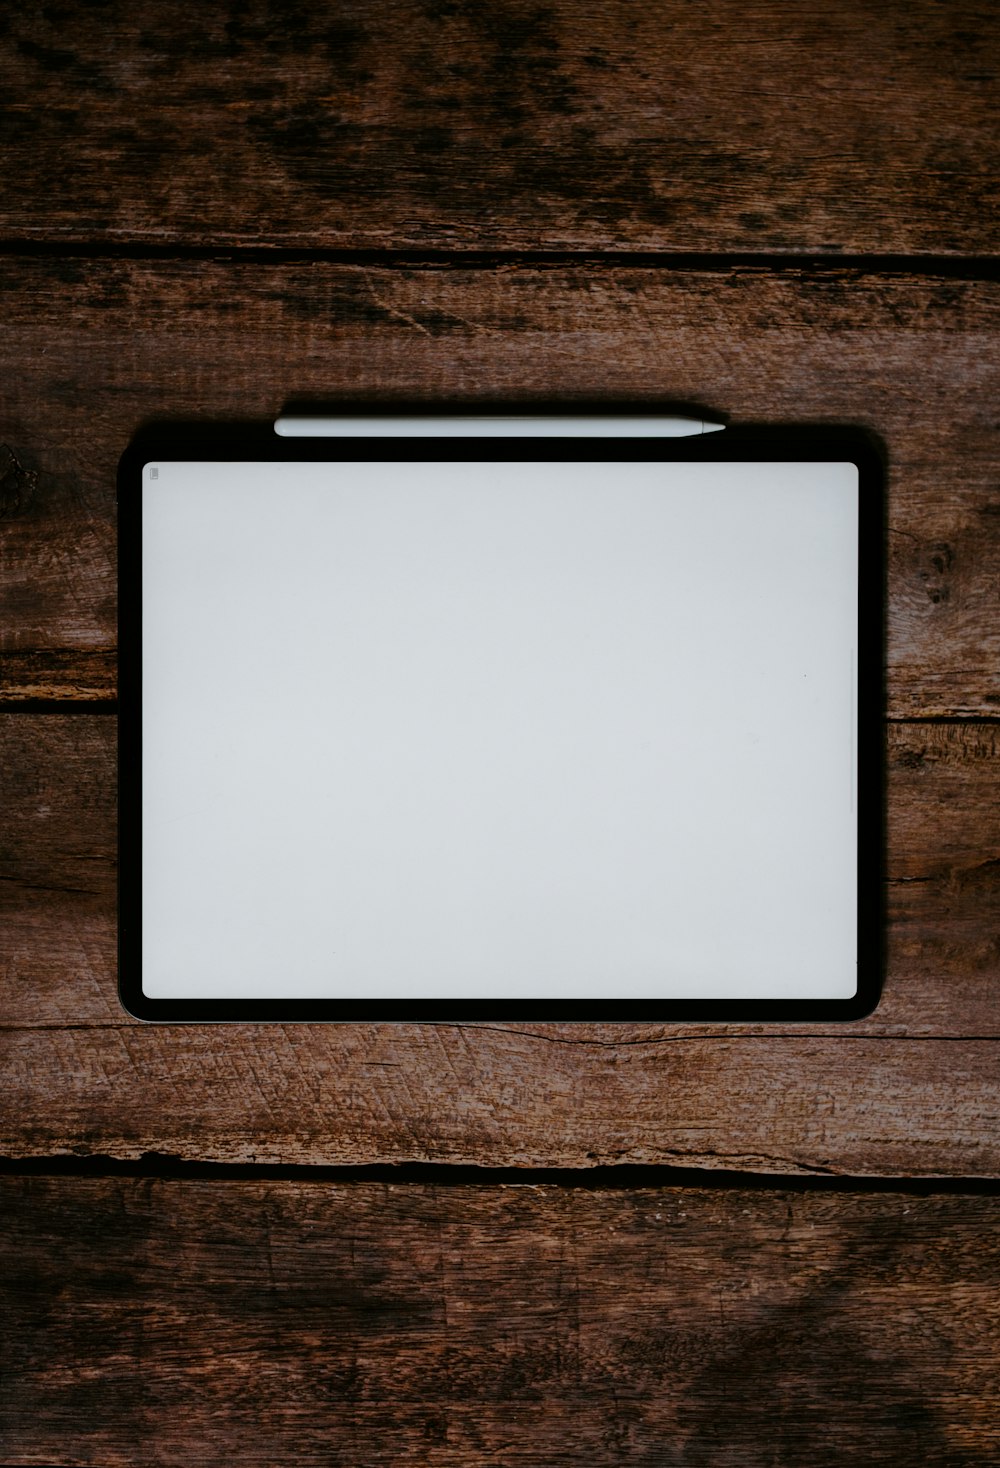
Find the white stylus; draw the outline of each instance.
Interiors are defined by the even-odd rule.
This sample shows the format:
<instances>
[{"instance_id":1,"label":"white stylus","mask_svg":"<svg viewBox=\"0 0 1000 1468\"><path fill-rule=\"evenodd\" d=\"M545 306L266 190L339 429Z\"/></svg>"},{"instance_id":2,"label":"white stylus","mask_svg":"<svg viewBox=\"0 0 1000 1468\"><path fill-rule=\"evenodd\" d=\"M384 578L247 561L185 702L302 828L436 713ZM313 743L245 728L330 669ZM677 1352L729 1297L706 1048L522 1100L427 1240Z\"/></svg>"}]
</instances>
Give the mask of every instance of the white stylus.
<instances>
[{"instance_id":1,"label":"white stylus","mask_svg":"<svg viewBox=\"0 0 1000 1468\"><path fill-rule=\"evenodd\" d=\"M697 435L722 430L726 424L683 416L538 416L488 415L471 417L438 415L430 416L315 417L295 415L278 417L274 425L277 435L292 437L595 437L673 437Z\"/></svg>"}]
</instances>

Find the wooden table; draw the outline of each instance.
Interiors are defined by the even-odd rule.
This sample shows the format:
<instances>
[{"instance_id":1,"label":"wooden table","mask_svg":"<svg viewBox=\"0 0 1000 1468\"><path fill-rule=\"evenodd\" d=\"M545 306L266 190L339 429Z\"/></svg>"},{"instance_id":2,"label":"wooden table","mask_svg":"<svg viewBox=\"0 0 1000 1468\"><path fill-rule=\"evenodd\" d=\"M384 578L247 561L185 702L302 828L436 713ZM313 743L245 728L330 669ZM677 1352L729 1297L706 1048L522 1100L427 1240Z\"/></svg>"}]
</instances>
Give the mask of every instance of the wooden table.
<instances>
[{"instance_id":1,"label":"wooden table","mask_svg":"<svg viewBox=\"0 0 1000 1468\"><path fill-rule=\"evenodd\" d=\"M2 212L2 737L4 1348L0 1465L301 1464L985 1465L999 1458L1000 878L996 761L1000 724L995 227L997 9L975 0L584 3L473 0L79 4L12 11L0 42L6 134ZM115 963L115 460L137 426L152 415L271 418L289 398L312 395L346 403L696 402L746 421L865 423L889 452L888 971L884 1002L869 1020L849 1026L538 1025L145 1027L118 1008Z\"/></svg>"}]
</instances>

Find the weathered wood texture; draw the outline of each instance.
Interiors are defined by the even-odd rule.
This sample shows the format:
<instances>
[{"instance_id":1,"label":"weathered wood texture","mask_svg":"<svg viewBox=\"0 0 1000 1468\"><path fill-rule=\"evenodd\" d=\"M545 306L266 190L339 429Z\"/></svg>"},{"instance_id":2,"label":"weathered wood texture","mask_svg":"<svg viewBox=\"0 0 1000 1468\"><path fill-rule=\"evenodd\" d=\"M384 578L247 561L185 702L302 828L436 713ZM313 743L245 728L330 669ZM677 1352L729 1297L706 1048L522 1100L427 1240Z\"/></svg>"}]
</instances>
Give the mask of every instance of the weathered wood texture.
<instances>
[{"instance_id":1,"label":"weathered wood texture","mask_svg":"<svg viewBox=\"0 0 1000 1468\"><path fill-rule=\"evenodd\" d=\"M117 1005L114 912L114 721L107 718L6 716L0 723L7 790L3 866L5 978L0 1093L5 1095L2 1147L8 1157L72 1151L134 1158L148 1151L227 1161L362 1163L415 1160L494 1165L585 1167L604 1162L679 1163L713 1168L866 1174L1000 1175L1000 1004L1000 840L996 827L997 726L898 725L888 728L890 960L885 998L872 1018L852 1026L517 1025L145 1026L130 1020Z\"/></svg>"},{"instance_id":2,"label":"weathered wood texture","mask_svg":"<svg viewBox=\"0 0 1000 1468\"><path fill-rule=\"evenodd\" d=\"M269 417L294 395L348 401L699 401L746 421L854 421L883 436L889 456L889 715L994 720L1000 710L1000 496L996 439L998 289L968 256L995 251L997 9L982 3L720 0L709 6L296 0L190 7L173 0L103 1L13 10L0 24L0 250L0 291L0 518L0 701L115 697L115 461L139 422L154 415ZM429 1186L106 1177L0 1179L4 1366L0 1379L0 1464L79 1465L335 1463L732 1465L919 1464L982 1468L1000 1458L997 1198L852 1192ZM996 722L889 727L889 981L878 1013L856 1026L140 1026L115 999L114 720L24 715L0 720L0 1152L9 1157L81 1156L291 1163L429 1162L565 1168L632 1162L792 1173L1000 1176L1000 839L996 823ZM782 254L868 252L866 268L765 268ZM573 263L514 262L471 252L565 251ZM267 261L271 247L369 254ZM884 255L957 257L914 275ZM250 246L257 258L195 258L196 248ZM165 258L99 259L118 247Z\"/></svg>"},{"instance_id":3,"label":"weathered wood texture","mask_svg":"<svg viewBox=\"0 0 1000 1468\"><path fill-rule=\"evenodd\" d=\"M61 703L96 703L112 706L117 696L117 654L114 648L92 651L68 648L63 649L0 650L0 701L25 705L36 700L57 701ZM16 636L16 621L11 629Z\"/></svg>"},{"instance_id":4,"label":"weathered wood texture","mask_svg":"<svg viewBox=\"0 0 1000 1468\"><path fill-rule=\"evenodd\" d=\"M87 261L7 259L5 329L0 344L0 437L38 478L36 491L2 523L2 698L111 696L115 606L114 473L117 458L139 422L151 416L272 417L291 396L327 394L345 401L531 399L694 400L731 413L736 421L862 422L884 438L889 456L889 712L896 717L996 714L1000 707L1000 499L995 405L1000 381L1000 289L989 282L844 270L731 269L674 273L598 267L379 270L318 264Z\"/></svg>"},{"instance_id":5,"label":"weathered wood texture","mask_svg":"<svg viewBox=\"0 0 1000 1468\"><path fill-rule=\"evenodd\" d=\"M0 1145L7 1156L161 1157L246 1163L356 1165L413 1162L462 1165L577 1168L634 1164L800 1175L1000 1177L998 1047L996 1041L858 1036L630 1036L619 1026L602 1036L464 1027L360 1025L144 1029L126 1026L5 1031L3 1084L8 1088Z\"/></svg>"},{"instance_id":6,"label":"weathered wood texture","mask_svg":"<svg viewBox=\"0 0 1000 1468\"><path fill-rule=\"evenodd\" d=\"M191 6L172 0L14 8L0 50L6 134L0 238L274 244L347 247L525 248L533 247L976 253L996 249L995 118L990 106L1000 52L996 8L980 0L874 5L864 0L718 0L704 7L661 0L642 5L523 0L348 0Z\"/></svg>"},{"instance_id":7,"label":"weathered wood texture","mask_svg":"<svg viewBox=\"0 0 1000 1468\"><path fill-rule=\"evenodd\" d=\"M1 1237L19 1266L0 1285L11 1346L2 1389L2 1461L74 1465L339 1464L685 1465L782 1468L845 1463L984 1468L1000 1455L1000 1411L994 1389L1000 1338L1000 1208L997 1198L655 1189L626 1192L529 1186L443 1188L264 1181L4 1178Z\"/></svg>"}]
</instances>

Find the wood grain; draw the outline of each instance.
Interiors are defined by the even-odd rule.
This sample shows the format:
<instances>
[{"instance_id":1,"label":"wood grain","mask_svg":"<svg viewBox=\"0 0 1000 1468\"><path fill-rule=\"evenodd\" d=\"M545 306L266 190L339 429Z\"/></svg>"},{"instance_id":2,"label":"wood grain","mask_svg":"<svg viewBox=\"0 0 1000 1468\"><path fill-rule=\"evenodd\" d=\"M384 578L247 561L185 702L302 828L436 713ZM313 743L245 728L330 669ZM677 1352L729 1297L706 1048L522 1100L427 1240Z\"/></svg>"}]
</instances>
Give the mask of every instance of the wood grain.
<instances>
[{"instance_id":1,"label":"wood grain","mask_svg":"<svg viewBox=\"0 0 1000 1468\"><path fill-rule=\"evenodd\" d=\"M699 401L747 422L861 422L885 439L889 461L889 712L896 717L995 715L1000 707L1000 497L995 414L1000 288L984 281L832 269L690 271L584 267L383 270L322 264L39 260L8 259L5 331L0 340L0 435L39 481L33 498L0 525L2 555L0 698L114 696L109 674L115 642L114 465L137 425L151 416L273 417L289 397L391 402L414 397L439 401Z\"/></svg>"},{"instance_id":2,"label":"wood grain","mask_svg":"<svg viewBox=\"0 0 1000 1468\"><path fill-rule=\"evenodd\" d=\"M599 1038L540 1030L359 1024L348 1026L15 1029L3 1033L3 1083L7 1090L0 1149L13 1158L61 1155L303 1165L436 1164L529 1168L588 1168L601 1165L675 1166L773 1174L867 1177L999 1177L1000 1173L998 1050L997 1041L837 1035L630 1036L619 1027Z\"/></svg>"},{"instance_id":3,"label":"wood grain","mask_svg":"<svg viewBox=\"0 0 1000 1468\"><path fill-rule=\"evenodd\" d=\"M4 1462L63 1464L335 1463L681 1465L920 1464L985 1468L1000 1450L1000 1413L993 1390L1000 1339L1000 1209L994 1197L641 1188L630 1192L526 1186L444 1188L265 1181L5 1178L1 1230L10 1268L2 1286L11 1347L2 1393Z\"/></svg>"},{"instance_id":4,"label":"wood grain","mask_svg":"<svg viewBox=\"0 0 1000 1468\"><path fill-rule=\"evenodd\" d=\"M8 704L29 704L37 700L66 703L97 704L113 707L117 697L117 654L114 648L96 650L67 648L59 649L6 650L0 653L0 700Z\"/></svg>"},{"instance_id":5,"label":"wood grain","mask_svg":"<svg viewBox=\"0 0 1000 1468\"><path fill-rule=\"evenodd\" d=\"M933 1184L882 1192L876 1177L1000 1177L1000 842L996 775L1000 701L1000 482L996 436L998 287L989 277L996 236L996 79L1000 12L976 0L874 6L867 0L716 0L708 6L461 0L241 0L201 9L166 0L22 7L0 21L2 328L0 335L0 702L115 698L115 460L138 425L150 416L271 418L290 397L369 403L700 402L743 421L864 423L885 440L889 467L889 716L898 721L887 729L890 924L888 989L876 1015L853 1026L143 1026L123 1015L115 995L115 723L110 717L0 717L0 1150L9 1172L59 1168L105 1176L0 1176L0 1463L136 1468L146 1464L626 1464L647 1468L906 1463L982 1468L1000 1458L997 1197ZM258 1175L256 1165L414 1162L524 1168L524 1185L442 1187ZM768 1174L770 1187L616 1189L539 1185L529 1170L631 1163ZM249 1164L250 1177L179 1177L187 1160Z\"/></svg>"},{"instance_id":6,"label":"wood grain","mask_svg":"<svg viewBox=\"0 0 1000 1468\"><path fill-rule=\"evenodd\" d=\"M1000 983L1000 845L996 825L997 726L889 726L890 958L885 998L872 1018L851 1026L519 1025L143 1026L117 1007L114 913L114 721L108 718L7 716L0 720L8 793L0 890L7 908L0 1083L6 1097L1 1147L8 1157L71 1152L133 1158L148 1152L230 1161L355 1163L429 1161L493 1165L585 1167L608 1162L661 1163L780 1172L994 1176L1000 1174L998 991Z\"/></svg>"},{"instance_id":7,"label":"wood grain","mask_svg":"<svg viewBox=\"0 0 1000 1468\"><path fill-rule=\"evenodd\" d=\"M262 0L193 8L172 0L19 9L4 30L0 64L7 125L0 238L358 248L523 248L977 253L995 249L996 199L992 165L999 135L991 102L999 48L996 10L976 0L873 6L865 0L717 0L710 7L500 0L485 6L470 0L302 0L291 7Z\"/></svg>"}]
</instances>

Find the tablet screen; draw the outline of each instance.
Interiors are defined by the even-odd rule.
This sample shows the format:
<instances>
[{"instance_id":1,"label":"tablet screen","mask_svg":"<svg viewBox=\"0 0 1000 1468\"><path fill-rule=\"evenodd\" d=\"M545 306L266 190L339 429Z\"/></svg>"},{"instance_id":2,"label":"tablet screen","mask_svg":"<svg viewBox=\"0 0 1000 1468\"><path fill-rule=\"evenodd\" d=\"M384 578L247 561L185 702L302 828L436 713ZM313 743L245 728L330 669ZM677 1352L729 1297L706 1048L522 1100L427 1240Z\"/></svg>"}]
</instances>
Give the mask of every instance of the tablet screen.
<instances>
[{"instance_id":1,"label":"tablet screen","mask_svg":"<svg viewBox=\"0 0 1000 1468\"><path fill-rule=\"evenodd\" d=\"M853 999L858 987L858 469L854 461L665 461L641 445L602 458L541 456L530 442L504 459L448 456L355 457L346 443L335 461L157 458L141 464L141 994L146 1001L354 1001L372 1014L431 1001L532 1005Z\"/></svg>"}]
</instances>

